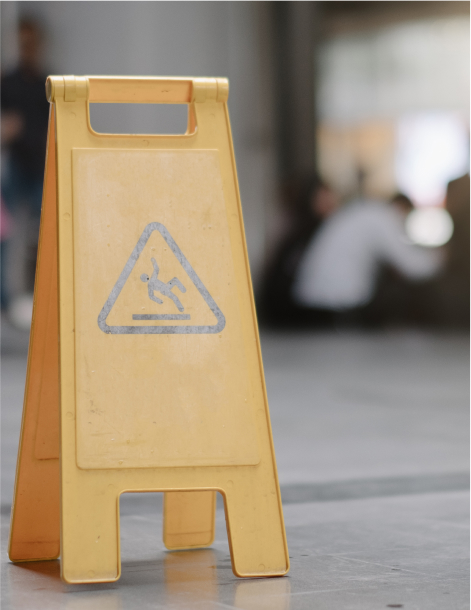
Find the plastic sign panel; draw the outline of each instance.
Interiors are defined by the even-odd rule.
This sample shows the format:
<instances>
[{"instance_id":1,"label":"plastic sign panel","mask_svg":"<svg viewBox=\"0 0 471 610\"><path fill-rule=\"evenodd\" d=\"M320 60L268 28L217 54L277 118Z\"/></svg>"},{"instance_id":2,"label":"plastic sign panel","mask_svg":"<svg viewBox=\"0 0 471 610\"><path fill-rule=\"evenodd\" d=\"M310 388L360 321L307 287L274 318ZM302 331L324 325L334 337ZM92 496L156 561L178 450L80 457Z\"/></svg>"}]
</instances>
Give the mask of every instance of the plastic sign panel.
<instances>
[{"instance_id":1,"label":"plastic sign panel","mask_svg":"<svg viewBox=\"0 0 471 610\"><path fill-rule=\"evenodd\" d=\"M215 491L222 493L234 574L242 577L281 576L289 570L289 563L237 183L227 106L228 84L226 79L177 79L51 76L46 84L51 109L33 318L9 550L11 561L29 561L61 557L61 574L66 583L112 582L120 577L119 526L119 496L125 492L164 492L164 541L169 550L210 546L214 537ZM186 135L114 135L94 133L89 120L89 103L182 103L188 106L188 127Z\"/></svg>"}]
</instances>

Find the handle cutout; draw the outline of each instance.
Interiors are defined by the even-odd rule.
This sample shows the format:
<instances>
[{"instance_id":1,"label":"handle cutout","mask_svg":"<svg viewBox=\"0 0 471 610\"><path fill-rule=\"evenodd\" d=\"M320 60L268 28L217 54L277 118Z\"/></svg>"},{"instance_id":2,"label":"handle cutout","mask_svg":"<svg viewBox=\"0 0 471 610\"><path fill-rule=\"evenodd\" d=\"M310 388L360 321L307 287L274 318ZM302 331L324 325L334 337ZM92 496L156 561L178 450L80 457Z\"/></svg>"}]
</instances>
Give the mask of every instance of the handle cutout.
<instances>
[{"instance_id":1,"label":"handle cutout","mask_svg":"<svg viewBox=\"0 0 471 610\"><path fill-rule=\"evenodd\" d=\"M90 123L93 130L98 133L105 134L140 135L191 135L195 130L192 126L194 122L189 121L190 105L186 104L120 103L89 103L89 109Z\"/></svg>"}]
</instances>

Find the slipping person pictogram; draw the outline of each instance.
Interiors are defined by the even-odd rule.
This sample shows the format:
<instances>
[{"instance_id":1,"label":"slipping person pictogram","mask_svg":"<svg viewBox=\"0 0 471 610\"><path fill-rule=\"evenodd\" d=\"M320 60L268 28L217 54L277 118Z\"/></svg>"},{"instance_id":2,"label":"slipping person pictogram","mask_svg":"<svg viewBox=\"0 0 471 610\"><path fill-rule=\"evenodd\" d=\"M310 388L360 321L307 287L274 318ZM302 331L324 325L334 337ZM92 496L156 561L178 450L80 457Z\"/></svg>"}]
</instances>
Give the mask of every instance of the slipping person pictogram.
<instances>
[{"instance_id":1,"label":"slipping person pictogram","mask_svg":"<svg viewBox=\"0 0 471 610\"><path fill-rule=\"evenodd\" d=\"M226 323L224 315L173 238L162 224L154 222L148 224L145 228L121 273L98 317L99 328L107 334L205 334L220 333L224 328ZM184 286L176 276L169 283L159 279L160 267L150 253L143 256L146 267L152 260L153 274L141 273L135 277L133 271L151 236L161 236L174 257L172 269L184 279ZM123 305L125 301L118 302L125 286L132 274L131 287L127 289L128 298L134 294L135 302L133 306L140 309L140 313L126 312L131 314L133 324L116 324L108 325L107 318L116 307L118 317L124 315ZM134 278L148 284L148 295L151 301L162 306L157 308L151 306L152 313L141 313L145 309L140 289L136 291ZM164 297L170 298L178 309L175 313L167 313ZM188 305L184 306L172 289L176 286L185 295ZM201 302L201 297L215 318L212 324ZM192 324L175 324L175 322L188 321L195 317ZM152 324L142 325L134 322L152 322ZM195 315L184 312L193 309ZM180 264L178 272L175 261ZM158 308L163 313L155 311Z\"/></svg>"},{"instance_id":2,"label":"slipping person pictogram","mask_svg":"<svg viewBox=\"0 0 471 610\"><path fill-rule=\"evenodd\" d=\"M171 291L175 285L182 293L186 293L186 289L180 281L175 276L173 279L166 283L158 279L159 267L155 259L151 257L151 260L154 270L150 277L146 274L142 274L140 277L141 280L148 283L148 294L150 299L159 304L164 303L160 298L156 297L154 293L157 292L171 299L175 304L180 312L184 311L184 307L176 295Z\"/></svg>"}]
</instances>

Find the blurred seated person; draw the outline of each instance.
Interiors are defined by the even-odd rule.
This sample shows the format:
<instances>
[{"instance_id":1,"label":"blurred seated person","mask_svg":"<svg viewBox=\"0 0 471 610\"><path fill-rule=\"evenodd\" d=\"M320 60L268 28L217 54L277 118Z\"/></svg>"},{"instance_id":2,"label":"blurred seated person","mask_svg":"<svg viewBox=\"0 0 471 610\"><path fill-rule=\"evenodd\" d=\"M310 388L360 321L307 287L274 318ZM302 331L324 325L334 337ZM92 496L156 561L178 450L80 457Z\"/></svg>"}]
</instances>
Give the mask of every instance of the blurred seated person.
<instances>
[{"instance_id":1,"label":"blurred seated person","mask_svg":"<svg viewBox=\"0 0 471 610\"><path fill-rule=\"evenodd\" d=\"M292 286L301 260L305 250L325 219L335 211L338 204L336 194L316 175L302 178L294 181L286 197L286 202L290 218L286 234L276 249L265 271L259 302L258 312L262 321L276 327L289 327L295 325L298 319L298 307L292 297Z\"/></svg>"},{"instance_id":2,"label":"blurred seated person","mask_svg":"<svg viewBox=\"0 0 471 610\"><path fill-rule=\"evenodd\" d=\"M440 269L443 255L440 250L417 246L410 243L405 234L405 219L413 207L411 201L404 195L398 194L388 203L365 200L356 200L346 205L328 219L308 245L293 285L293 298L300 306L300 323L310 326L333 327L342 323L363 325L368 323L372 305L376 296L382 269L392 268L409 282L423 281L434 276Z\"/></svg>"}]
</instances>

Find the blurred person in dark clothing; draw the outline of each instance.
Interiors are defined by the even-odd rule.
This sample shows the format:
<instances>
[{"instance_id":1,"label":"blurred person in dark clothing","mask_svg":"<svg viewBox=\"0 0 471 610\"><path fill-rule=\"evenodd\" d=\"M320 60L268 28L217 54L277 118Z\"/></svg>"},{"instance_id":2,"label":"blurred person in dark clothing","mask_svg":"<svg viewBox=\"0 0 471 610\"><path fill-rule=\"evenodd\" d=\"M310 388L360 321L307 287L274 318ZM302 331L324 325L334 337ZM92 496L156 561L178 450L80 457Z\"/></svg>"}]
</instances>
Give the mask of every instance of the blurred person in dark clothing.
<instances>
[{"instance_id":1,"label":"blurred person in dark clothing","mask_svg":"<svg viewBox=\"0 0 471 610\"><path fill-rule=\"evenodd\" d=\"M5 153L6 161L2 174L2 195L13 220L14 231L8 243L6 255L6 292L14 322L27 328L30 305L24 303L26 299L31 302L41 206L49 106L45 94L46 75L41 66L42 34L37 22L24 18L19 24L19 63L16 69L2 76L1 83L2 137L2 147Z\"/></svg>"},{"instance_id":2,"label":"blurred person in dark clothing","mask_svg":"<svg viewBox=\"0 0 471 610\"><path fill-rule=\"evenodd\" d=\"M454 232L447 247L448 253L446 265L446 273L449 278L449 290L453 290L453 296L456 300L453 324L461 326L469 326L470 304L470 178L469 173L448 183L446 202L446 207L454 222Z\"/></svg>"},{"instance_id":3,"label":"blurred person in dark clothing","mask_svg":"<svg viewBox=\"0 0 471 610\"><path fill-rule=\"evenodd\" d=\"M470 176L467 174L449 182L447 189L446 202L446 208L452 218L454 227L453 234L446 247L446 258L444 271L440 278L430 287L429 291L433 296L435 307L430 322L436 325L455 328L468 329L470 321Z\"/></svg>"},{"instance_id":4,"label":"blurred person in dark clothing","mask_svg":"<svg viewBox=\"0 0 471 610\"><path fill-rule=\"evenodd\" d=\"M336 195L316 174L292 181L285 196L286 202L291 218L288 224L287 234L283 238L267 266L263 279L259 302L259 314L262 321L269 325L277 327L291 327L299 324L299 307L292 297L292 287L301 260L307 246L326 218L336 210L338 203Z\"/></svg>"},{"instance_id":5,"label":"blurred person in dark clothing","mask_svg":"<svg viewBox=\"0 0 471 610\"><path fill-rule=\"evenodd\" d=\"M2 128L9 154L7 191L9 196L6 204L13 208L20 198L25 201L33 214L38 218L40 213L49 106L45 94L45 85L46 75L41 68L41 33L36 23L30 20L22 20L19 27L19 66L14 70L1 78L1 92Z\"/></svg>"},{"instance_id":6,"label":"blurred person in dark clothing","mask_svg":"<svg viewBox=\"0 0 471 610\"><path fill-rule=\"evenodd\" d=\"M328 220L309 243L293 285L293 297L301 309L303 319L307 325L331 328L342 324L363 326L373 319L377 323L387 321L379 319L375 307L382 276L392 270L403 278L403 285L426 280L434 276L441 267L443 255L441 250L414 245L408 241L405 232L405 220L413 205L405 195L398 194L388 203L360 199L346 205Z\"/></svg>"}]
</instances>

